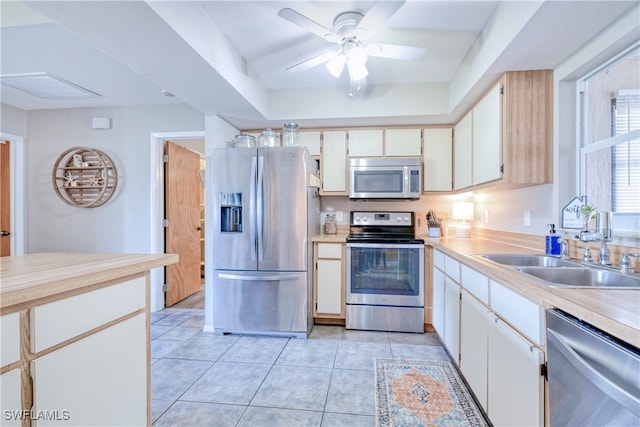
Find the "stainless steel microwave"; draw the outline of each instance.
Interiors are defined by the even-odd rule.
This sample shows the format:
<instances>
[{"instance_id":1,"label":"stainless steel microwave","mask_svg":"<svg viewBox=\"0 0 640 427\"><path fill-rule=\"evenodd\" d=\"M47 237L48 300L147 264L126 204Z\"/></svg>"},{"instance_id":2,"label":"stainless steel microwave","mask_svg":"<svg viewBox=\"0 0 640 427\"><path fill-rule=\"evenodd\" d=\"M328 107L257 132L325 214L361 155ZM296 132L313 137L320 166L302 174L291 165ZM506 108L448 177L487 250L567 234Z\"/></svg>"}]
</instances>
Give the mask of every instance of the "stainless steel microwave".
<instances>
[{"instance_id":1,"label":"stainless steel microwave","mask_svg":"<svg viewBox=\"0 0 640 427\"><path fill-rule=\"evenodd\" d=\"M417 157L392 157L390 158L350 158L349 163L349 198L354 199L419 199L421 194L421 159Z\"/></svg>"}]
</instances>

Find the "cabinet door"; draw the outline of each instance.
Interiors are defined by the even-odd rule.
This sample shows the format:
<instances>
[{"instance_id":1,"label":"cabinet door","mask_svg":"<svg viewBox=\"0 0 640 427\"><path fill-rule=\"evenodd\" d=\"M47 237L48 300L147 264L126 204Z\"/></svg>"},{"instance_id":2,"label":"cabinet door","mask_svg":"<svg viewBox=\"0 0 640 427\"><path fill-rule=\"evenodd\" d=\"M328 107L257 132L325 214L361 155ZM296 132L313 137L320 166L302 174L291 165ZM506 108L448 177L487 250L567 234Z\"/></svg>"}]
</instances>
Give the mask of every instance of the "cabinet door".
<instances>
[{"instance_id":1,"label":"cabinet door","mask_svg":"<svg viewBox=\"0 0 640 427\"><path fill-rule=\"evenodd\" d=\"M321 137L319 131L300 131L298 143L300 146L304 146L308 148L310 155L315 156L319 156L321 153Z\"/></svg>"},{"instance_id":2,"label":"cabinet door","mask_svg":"<svg viewBox=\"0 0 640 427\"><path fill-rule=\"evenodd\" d=\"M460 368L464 376L483 408L487 410L487 368L488 346L489 312L487 308L463 289L462 293L460 311Z\"/></svg>"},{"instance_id":3,"label":"cabinet door","mask_svg":"<svg viewBox=\"0 0 640 427\"><path fill-rule=\"evenodd\" d=\"M445 275L439 268L433 268L433 280L432 325L440 337L444 338L444 324L445 302Z\"/></svg>"},{"instance_id":4,"label":"cabinet door","mask_svg":"<svg viewBox=\"0 0 640 427\"><path fill-rule=\"evenodd\" d=\"M2 411L2 420L0 423L3 426L22 426L21 419L22 410L21 399L21 376L20 369L17 368L4 373L0 377L0 408Z\"/></svg>"},{"instance_id":5,"label":"cabinet door","mask_svg":"<svg viewBox=\"0 0 640 427\"><path fill-rule=\"evenodd\" d=\"M346 151L346 135L345 131L325 131L323 134L321 164L322 193L331 193L346 194L347 190Z\"/></svg>"},{"instance_id":6,"label":"cabinet door","mask_svg":"<svg viewBox=\"0 0 640 427\"><path fill-rule=\"evenodd\" d=\"M375 129L373 130L350 130L348 140L348 149L349 157L378 157L383 155L383 136L382 129Z\"/></svg>"},{"instance_id":7,"label":"cabinet door","mask_svg":"<svg viewBox=\"0 0 640 427\"><path fill-rule=\"evenodd\" d=\"M31 361L34 392L34 412L50 410L68 411L68 419L57 423L60 425L73 426L103 425L116 426L148 425L147 414L148 381L147 358L147 330L145 314L140 314ZM51 421L46 421L46 425L51 425ZM65 418L63 412L59 418Z\"/></svg>"},{"instance_id":8,"label":"cabinet door","mask_svg":"<svg viewBox=\"0 0 640 427\"><path fill-rule=\"evenodd\" d=\"M318 259L317 264L317 291L316 311L318 315L326 314L337 315L342 314L342 261L330 259Z\"/></svg>"},{"instance_id":9,"label":"cabinet door","mask_svg":"<svg viewBox=\"0 0 640 427\"><path fill-rule=\"evenodd\" d=\"M423 189L425 192L432 191L452 191L452 128L439 128L437 129L423 129L424 147L423 153L424 173L424 178Z\"/></svg>"},{"instance_id":10,"label":"cabinet door","mask_svg":"<svg viewBox=\"0 0 640 427\"><path fill-rule=\"evenodd\" d=\"M502 161L502 105L501 84L498 84L473 108L473 121L472 125L473 131L473 164L472 168L473 174L473 184L479 184L499 179L502 177L501 169Z\"/></svg>"},{"instance_id":11,"label":"cabinet door","mask_svg":"<svg viewBox=\"0 0 640 427\"><path fill-rule=\"evenodd\" d=\"M385 156L420 156L422 152L421 135L421 129L385 129L385 144L384 148Z\"/></svg>"},{"instance_id":12,"label":"cabinet door","mask_svg":"<svg viewBox=\"0 0 640 427\"><path fill-rule=\"evenodd\" d=\"M460 286L448 277L445 277L445 300L444 323L444 343L450 355L456 364L459 364L459 336L460 314Z\"/></svg>"},{"instance_id":13,"label":"cabinet door","mask_svg":"<svg viewBox=\"0 0 640 427\"><path fill-rule=\"evenodd\" d=\"M0 332L2 340L2 345L0 349L0 366L4 367L5 366L20 360L20 324L19 313L14 313L8 314L0 317Z\"/></svg>"},{"instance_id":14,"label":"cabinet door","mask_svg":"<svg viewBox=\"0 0 640 427\"><path fill-rule=\"evenodd\" d=\"M456 190L471 186L473 182L472 168L473 160L473 137L472 133L473 113L471 110L454 128L454 187Z\"/></svg>"},{"instance_id":15,"label":"cabinet door","mask_svg":"<svg viewBox=\"0 0 640 427\"><path fill-rule=\"evenodd\" d=\"M544 360L544 356L541 350L536 347L497 317L491 316L489 329L488 368L488 415L494 426L544 426L544 382L539 369Z\"/></svg>"}]
</instances>

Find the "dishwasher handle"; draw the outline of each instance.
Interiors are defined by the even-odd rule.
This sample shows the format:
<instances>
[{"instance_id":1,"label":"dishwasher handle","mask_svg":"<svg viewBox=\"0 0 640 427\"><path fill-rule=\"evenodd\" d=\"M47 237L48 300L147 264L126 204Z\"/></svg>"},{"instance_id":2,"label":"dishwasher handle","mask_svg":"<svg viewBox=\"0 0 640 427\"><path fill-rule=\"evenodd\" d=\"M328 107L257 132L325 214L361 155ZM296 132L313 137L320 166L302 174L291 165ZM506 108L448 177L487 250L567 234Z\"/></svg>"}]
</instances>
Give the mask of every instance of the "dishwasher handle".
<instances>
[{"instance_id":1,"label":"dishwasher handle","mask_svg":"<svg viewBox=\"0 0 640 427\"><path fill-rule=\"evenodd\" d=\"M559 334L550 329L547 329L547 339L548 343L554 344L558 350L570 363L575 368L586 378L606 395L635 414L640 416L640 400L633 395L624 390L612 382L603 374L585 360L564 341Z\"/></svg>"}]
</instances>

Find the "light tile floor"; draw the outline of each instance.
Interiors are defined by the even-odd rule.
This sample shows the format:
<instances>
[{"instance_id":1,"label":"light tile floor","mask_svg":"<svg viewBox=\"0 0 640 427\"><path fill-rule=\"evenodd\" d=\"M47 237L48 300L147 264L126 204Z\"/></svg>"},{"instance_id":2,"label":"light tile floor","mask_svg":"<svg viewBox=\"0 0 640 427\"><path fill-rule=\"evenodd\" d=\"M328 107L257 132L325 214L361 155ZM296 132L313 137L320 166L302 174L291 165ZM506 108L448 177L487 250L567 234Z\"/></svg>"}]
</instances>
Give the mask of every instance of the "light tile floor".
<instances>
[{"instance_id":1,"label":"light tile floor","mask_svg":"<svg viewBox=\"0 0 640 427\"><path fill-rule=\"evenodd\" d=\"M375 426L374 357L384 357L449 360L436 335L347 330L343 327L315 325L308 339L223 335L201 332L205 317L200 309L166 309L152 315L152 420L154 426L260 426L269 427L292 426Z\"/></svg>"}]
</instances>

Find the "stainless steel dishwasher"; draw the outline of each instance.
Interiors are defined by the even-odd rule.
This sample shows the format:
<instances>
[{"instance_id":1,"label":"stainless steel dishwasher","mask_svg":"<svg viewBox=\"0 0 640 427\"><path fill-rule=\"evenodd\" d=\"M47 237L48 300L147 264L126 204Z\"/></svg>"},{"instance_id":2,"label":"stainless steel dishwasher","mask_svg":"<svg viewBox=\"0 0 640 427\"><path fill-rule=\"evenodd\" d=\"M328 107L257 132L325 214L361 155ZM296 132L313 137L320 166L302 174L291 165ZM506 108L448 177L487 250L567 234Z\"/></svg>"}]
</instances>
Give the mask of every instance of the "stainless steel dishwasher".
<instances>
[{"instance_id":1,"label":"stainless steel dishwasher","mask_svg":"<svg viewBox=\"0 0 640 427\"><path fill-rule=\"evenodd\" d=\"M618 340L562 311L555 309L546 311L547 337L548 389L551 426L640 426L640 350Z\"/></svg>"}]
</instances>

